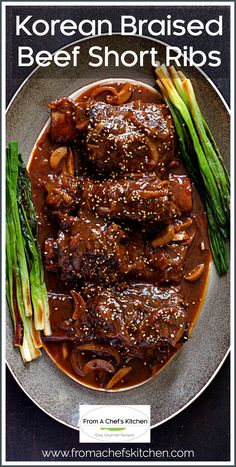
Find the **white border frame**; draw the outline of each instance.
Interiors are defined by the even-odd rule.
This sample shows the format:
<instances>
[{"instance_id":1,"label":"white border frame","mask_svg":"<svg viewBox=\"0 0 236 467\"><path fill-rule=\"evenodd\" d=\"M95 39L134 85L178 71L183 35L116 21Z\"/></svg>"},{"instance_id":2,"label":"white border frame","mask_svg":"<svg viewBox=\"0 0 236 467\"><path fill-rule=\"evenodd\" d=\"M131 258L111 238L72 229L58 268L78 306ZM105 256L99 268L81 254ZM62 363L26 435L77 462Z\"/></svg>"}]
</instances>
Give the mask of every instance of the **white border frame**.
<instances>
[{"instance_id":1,"label":"white border frame","mask_svg":"<svg viewBox=\"0 0 236 467\"><path fill-rule=\"evenodd\" d=\"M63 2L57 1L31 1L27 2L7 1L2 1L2 65L1 69L2 79L2 85L1 94L3 110L2 115L2 126L1 130L2 138L2 172L1 176L2 188L2 218L5 219L5 149L6 145L5 128L6 121L4 109L6 109L6 91L5 87L6 77L6 7L9 6L73 6L135 6L174 6L230 6L230 25L231 57L230 80L230 88L231 96L230 100L231 116L231 173L232 185L233 189L235 185L234 172L234 122L235 118L234 109L234 16L234 1L218 1L214 2L210 1L179 1L148 1L144 3L141 1L105 1L100 2L92 1L80 1L82 2L70 1ZM220 461L211 462L207 461L192 462L184 461L185 465L234 465L234 359L234 297L234 256L235 252L233 243L235 228L234 201L234 190L232 190L231 201L232 212L231 227L231 237L232 241L231 250L231 264L232 266L231 279L231 348L233 351L231 355L231 371L230 386L231 394L230 398L231 404L231 421L230 425L231 431L230 437L231 443L231 460L223 463ZM27 461L6 461L6 403L6 395L5 386L6 376L5 353L5 314L2 312L2 402L2 465L68 465L68 462L40 461L33 462ZM153 461L149 462L122 462L122 465L174 465L182 465L183 462ZM223 364L228 354L228 352L219 366L208 382L196 396L187 404L172 416L165 420L163 423L179 413L194 401L206 388L214 378ZM94 465L102 466L110 464L120 466L120 462L113 461L93 462L86 462L80 461L70 461L69 464L85 466ZM2 279L2 310L5 310L5 265L3 259L1 267ZM229 108L215 85L201 69L202 74L207 78L222 100L227 108ZM1 223L2 239L3 245L5 245L5 229L4 222ZM18 90L22 87L29 77L29 75L24 81ZM2 249L2 254L4 259L4 249ZM34 73L35 69L29 74Z\"/></svg>"}]
</instances>

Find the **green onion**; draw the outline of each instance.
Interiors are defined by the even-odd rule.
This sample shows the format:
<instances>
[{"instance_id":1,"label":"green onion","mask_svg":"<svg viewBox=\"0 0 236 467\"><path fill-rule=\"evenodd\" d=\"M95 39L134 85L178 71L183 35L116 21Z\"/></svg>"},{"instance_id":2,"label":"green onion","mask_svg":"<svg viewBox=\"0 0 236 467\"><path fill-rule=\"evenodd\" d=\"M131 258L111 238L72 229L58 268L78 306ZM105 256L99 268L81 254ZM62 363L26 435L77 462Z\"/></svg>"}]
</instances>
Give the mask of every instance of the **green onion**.
<instances>
[{"instance_id":1,"label":"green onion","mask_svg":"<svg viewBox=\"0 0 236 467\"><path fill-rule=\"evenodd\" d=\"M180 71L177 72L174 67L170 67L168 71L164 64L156 69L157 83L162 93L163 97L170 109L175 126L179 142L180 151L187 171L195 184L200 194L205 205L208 217L208 223L209 237L213 258L220 276L228 271L228 258L226 245L225 241L229 235L230 180L223 160L213 136L206 122L203 117L197 102L191 81Z\"/></svg>"},{"instance_id":2,"label":"green onion","mask_svg":"<svg viewBox=\"0 0 236 467\"><path fill-rule=\"evenodd\" d=\"M24 255L25 246L25 242L23 237L21 233L21 228L19 215L18 208L17 196L18 190L18 144L12 141L9 145L9 150L7 153L7 167L6 180L8 192L7 191L8 198L7 215L9 210L12 217L12 229L15 234L16 248L17 255L20 272L20 277L22 290L24 290L23 301L25 309L26 316L32 316L32 311L30 293L30 287L29 278L25 254Z\"/></svg>"},{"instance_id":3,"label":"green onion","mask_svg":"<svg viewBox=\"0 0 236 467\"><path fill-rule=\"evenodd\" d=\"M42 345L40 331L43 330L46 335L51 334L49 315L49 307L46 287L45 285L41 253L37 243L37 223L31 193L31 184L25 167L21 157L18 153L18 143L13 141L9 143L6 153L6 266L6 291L7 299L13 322L14 330L14 345L20 347L23 361L28 362L42 354L39 349Z\"/></svg>"},{"instance_id":4,"label":"green onion","mask_svg":"<svg viewBox=\"0 0 236 467\"><path fill-rule=\"evenodd\" d=\"M31 198L31 186L28 175L21 157L19 154L19 181L18 200L22 231L25 239L28 263L30 274L31 296L34 312L34 324L36 330L44 330L45 335L51 335L49 317L49 308L46 287L44 282L44 278L42 260L37 243L37 226L34 208ZM36 234L34 238L33 232Z\"/></svg>"},{"instance_id":5,"label":"green onion","mask_svg":"<svg viewBox=\"0 0 236 467\"><path fill-rule=\"evenodd\" d=\"M194 91L192 86L191 81L186 79L183 84L185 88L188 101L194 123L203 149L216 182L221 198L222 205L227 215L229 213L230 193L228 189L228 181L225 176L225 172L226 171L222 170L222 165L211 143L207 136L204 123L201 112L197 103Z\"/></svg>"}]
</instances>

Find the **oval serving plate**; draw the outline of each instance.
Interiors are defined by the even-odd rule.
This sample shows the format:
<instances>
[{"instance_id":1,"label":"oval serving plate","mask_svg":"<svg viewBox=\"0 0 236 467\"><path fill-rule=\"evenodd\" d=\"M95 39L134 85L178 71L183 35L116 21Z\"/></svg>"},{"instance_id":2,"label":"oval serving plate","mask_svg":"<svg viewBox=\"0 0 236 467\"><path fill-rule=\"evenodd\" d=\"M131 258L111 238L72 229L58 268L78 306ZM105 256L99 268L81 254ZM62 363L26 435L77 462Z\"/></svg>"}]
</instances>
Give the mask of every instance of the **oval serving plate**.
<instances>
[{"instance_id":1,"label":"oval serving plate","mask_svg":"<svg viewBox=\"0 0 236 467\"><path fill-rule=\"evenodd\" d=\"M60 371L45 351L41 358L31 363L27 368L23 366L19 351L13 347L11 318L7 312L6 351L8 366L18 383L29 397L43 410L57 420L73 428L78 429L79 415L79 406L84 404L111 405L125 405L145 403L151 405L151 425L156 426L177 414L193 401L211 381L223 362L229 350L230 336L229 274L220 279L212 263L206 297L191 338L162 371L154 378L143 385L124 392L99 392L80 385ZM7 141L14 139L19 142L20 149L27 164L37 138L48 119L47 106L49 102L64 95L72 95L83 87L98 80L112 78L129 80L133 79L154 86L155 80L151 63L141 69L137 67L127 68L123 67L95 68L88 67L88 49L95 43L102 47L107 45L121 53L128 47L137 52L155 45L158 50L160 62L165 60L165 44L142 37L119 37L119 42L116 35L98 37L81 41L80 68L70 66L65 69L58 68L54 65L36 69L21 87L10 104L7 113ZM225 161L229 166L230 117L223 100L212 85L201 72L190 67L186 72L193 82L203 112L216 138ZM75 43L65 48L70 52ZM207 107L205 97L207 94Z\"/></svg>"}]
</instances>

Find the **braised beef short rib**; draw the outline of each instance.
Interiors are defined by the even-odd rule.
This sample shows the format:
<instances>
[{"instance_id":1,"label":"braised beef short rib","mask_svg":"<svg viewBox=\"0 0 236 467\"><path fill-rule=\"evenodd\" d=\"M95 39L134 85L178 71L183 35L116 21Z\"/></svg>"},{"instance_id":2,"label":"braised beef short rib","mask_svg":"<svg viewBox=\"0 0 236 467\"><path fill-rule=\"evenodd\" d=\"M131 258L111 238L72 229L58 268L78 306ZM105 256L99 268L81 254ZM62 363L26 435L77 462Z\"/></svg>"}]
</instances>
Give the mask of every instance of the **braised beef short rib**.
<instances>
[{"instance_id":1,"label":"braised beef short rib","mask_svg":"<svg viewBox=\"0 0 236 467\"><path fill-rule=\"evenodd\" d=\"M160 180L153 175L151 176L134 176L128 179L113 180L97 183L90 181L86 181L83 186L82 205L87 209L95 212L100 216L107 216L111 218L138 221L166 222L186 212L191 212L192 208L192 195L191 184L189 178L185 176L177 176L171 175L167 180Z\"/></svg>"},{"instance_id":2,"label":"braised beef short rib","mask_svg":"<svg viewBox=\"0 0 236 467\"><path fill-rule=\"evenodd\" d=\"M171 161L174 155L175 141L173 122L165 104L154 104L135 101L119 106L110 105L104 102L89 101L76 103L70 99L63 98L51 104L51 136L53 141L57 143L75 143L83 138L83 156L88 161L100 172L107 172L115 170L126 172L146 172L155 171L161 174L166 165Z\"/></svg>"},{"instance_id":3,"label":"braised beef short rib","mask_svg":"<svg viewBox=\"0 0 236 467\"><path fill-rule=\"evenodd\" d=\"M79 317L74 324L75 334L78 339L85 340L110 341L114 346L131 348L136 346L153 347L168 344L175 346L184 333L187 323L187 316L183 298L178 287L159 288L153 284L145 283L124 283L112 288L100 288L92 297L87 300L79 313Z\"/></svg>"}]
</instances>

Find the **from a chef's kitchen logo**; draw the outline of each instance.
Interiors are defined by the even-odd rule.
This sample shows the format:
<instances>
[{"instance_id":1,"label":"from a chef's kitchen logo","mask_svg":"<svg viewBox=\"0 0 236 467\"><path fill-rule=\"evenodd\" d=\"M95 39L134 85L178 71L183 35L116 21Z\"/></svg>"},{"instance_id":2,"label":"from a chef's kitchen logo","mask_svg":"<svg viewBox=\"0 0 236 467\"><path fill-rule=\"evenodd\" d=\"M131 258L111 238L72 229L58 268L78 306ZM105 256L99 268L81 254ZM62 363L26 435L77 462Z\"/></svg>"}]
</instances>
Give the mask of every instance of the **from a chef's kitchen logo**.
<instances>
[{"instance_id":1,"label":"from a chef's kitchen logo","mask_svg":"<svg viewBox=\"0 0 236 467\"><path fill-rule=\"evenodd\" d=\"M98 442L131 442L135 440L137 442L150 442L150 406L145 405L127 406L80 406L80 420L79 424L80 430L80 442L94 442L95 439Z\"/></svg>"}]
</instances>

